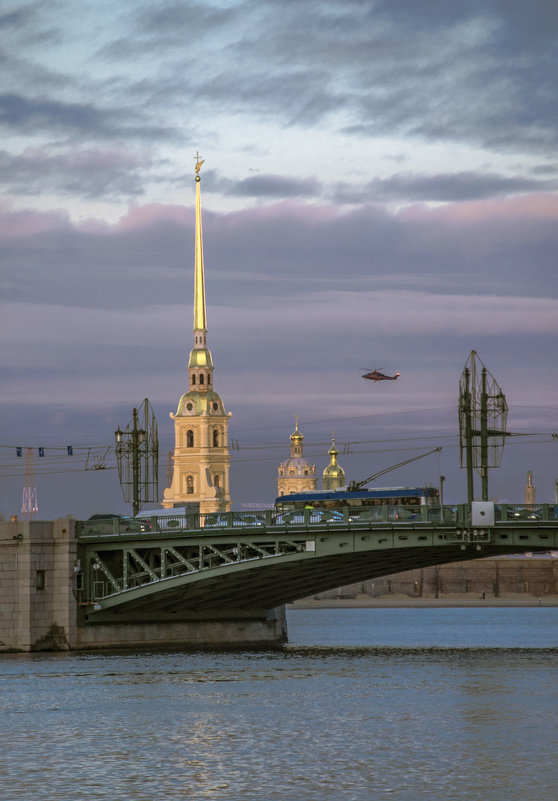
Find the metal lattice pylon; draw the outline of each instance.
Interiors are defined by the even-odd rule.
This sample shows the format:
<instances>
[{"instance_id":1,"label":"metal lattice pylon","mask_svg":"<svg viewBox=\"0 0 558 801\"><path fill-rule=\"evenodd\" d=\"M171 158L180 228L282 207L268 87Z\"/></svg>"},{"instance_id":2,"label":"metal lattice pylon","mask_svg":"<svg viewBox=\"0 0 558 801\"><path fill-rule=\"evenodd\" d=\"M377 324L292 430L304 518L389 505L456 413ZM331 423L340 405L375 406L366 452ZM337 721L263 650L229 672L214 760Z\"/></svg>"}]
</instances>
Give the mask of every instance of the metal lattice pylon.
<instances>
[{"instance_id":1,"label":"metal lattice pylon","mask_svg":"<svg viewBox=\"0 0 558 801\"><path fill-rule=\"evenodd\" d=\"M134 516L138 513L145 502L158 501L158 428L154 414L147 398L138 409L133 408L132 419L124 431L119 430L115 432L116 442L116 455L120 482L125 500L132 503ZM144 426L140 428L140 421Z\"/></svg>"},{"instance_id":2,"label":"metal lattice pylon","mask_svg":"<svg viewBox=\"0 0 558 801\"><path fill-rule=\"evenodd\" d=\"M38 511L37 488L36 484L33 460L33 448L26 448L26 456L24 482L22 504L22 518L29 521L38 515Z\"/></svg>"},{"instance_id":3,"label":"metal lattice pylon","mask_svg":"<svg viewBox=\"0 0 558 801\"><path fill-rule=\"evenodd\" d=\"M482 483L482 500L488 500L488 468L500 467L505 440L508 408L505 396L494 378L489 372L473 349L465 366L460 382L459 410L461 467L467 467L468 502L474 501L473 469L478 469Z\"/></svg>"}]
</instances>

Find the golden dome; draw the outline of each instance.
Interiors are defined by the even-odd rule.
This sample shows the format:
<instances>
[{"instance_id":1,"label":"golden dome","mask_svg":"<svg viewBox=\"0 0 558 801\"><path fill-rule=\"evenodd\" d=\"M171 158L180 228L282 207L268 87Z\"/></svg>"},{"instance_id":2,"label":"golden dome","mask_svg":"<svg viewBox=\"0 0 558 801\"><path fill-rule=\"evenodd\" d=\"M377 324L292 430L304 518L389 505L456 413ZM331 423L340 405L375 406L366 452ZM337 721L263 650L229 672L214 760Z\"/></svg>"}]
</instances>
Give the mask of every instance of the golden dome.
<instances>
[{"instance_id":1,"label":"golden dome","mask_svg":"<svg viewBox=\"0 0 558 801\"><path fill-rule=\"evenodd\" d=\"M291 434L290 438L291 442L301 443L304 438L301 432L299 431L298 426L298 418L296 418L295 425L295 431Z\"/></svg>"},{"instance_id":2,"label":"golden dome","mask_svg":"<svg viewBox=\"0 0 558 801\"><path fill-rule=\"evenodd\" d=\"M324 470L322 476L324 489L335 489L344 485L345 481L345 474L343 469L337 462L338 450L335 446L335 440L333 435L332 437L332 444L328 452L330 459L330 463Z\"/></svg>"}]
</instances>

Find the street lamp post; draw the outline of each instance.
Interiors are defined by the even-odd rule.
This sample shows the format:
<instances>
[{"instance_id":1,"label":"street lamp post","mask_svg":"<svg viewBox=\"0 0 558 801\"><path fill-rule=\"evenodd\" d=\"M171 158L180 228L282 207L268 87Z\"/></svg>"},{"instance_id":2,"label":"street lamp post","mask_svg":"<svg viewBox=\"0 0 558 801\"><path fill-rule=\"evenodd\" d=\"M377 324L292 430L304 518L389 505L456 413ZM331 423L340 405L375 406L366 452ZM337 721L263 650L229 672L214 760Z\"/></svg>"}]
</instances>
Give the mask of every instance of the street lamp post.
<instances>
[{"instance_id":1,"label":"street lamp post","mask_svg":"<svg viewBox=\"0 0 558 801\"><path fill-rule=\"evenodd\" d=\"M140 458L142 454L145 441L145 431L138 424L138 413L135 407L132 413L132 427L123 432L119 426L115 433L116 452L118 457L127 456L131 458L132 468L132 500L133 516L137 515L141 509L140 488Z\"/></svg>"}]
</instances>

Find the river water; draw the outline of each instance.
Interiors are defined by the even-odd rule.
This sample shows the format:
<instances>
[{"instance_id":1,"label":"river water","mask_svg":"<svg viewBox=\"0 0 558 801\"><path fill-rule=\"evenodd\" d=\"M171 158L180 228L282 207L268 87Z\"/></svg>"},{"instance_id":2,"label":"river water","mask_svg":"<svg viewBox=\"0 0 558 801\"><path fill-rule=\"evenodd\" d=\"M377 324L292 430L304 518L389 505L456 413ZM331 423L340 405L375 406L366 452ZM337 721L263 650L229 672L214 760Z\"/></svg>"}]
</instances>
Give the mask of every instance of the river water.
<instances>
[{"instance_id":1,"label":"river water","mask_svg":"<svg viewBox=\"0 0 558 801\"><path fill-rule=\"evenodd\" d=\"M293 610L289 612L290 645L279 651L146 651L127 653L4 655L0 657L1 801L76 801L80 799L115 801L169 801L207 799L240 801L374 801L385 798L409 801L556 801L558 794L558 608L474 609L383 609Z\"/></svg>"}]
</instances>

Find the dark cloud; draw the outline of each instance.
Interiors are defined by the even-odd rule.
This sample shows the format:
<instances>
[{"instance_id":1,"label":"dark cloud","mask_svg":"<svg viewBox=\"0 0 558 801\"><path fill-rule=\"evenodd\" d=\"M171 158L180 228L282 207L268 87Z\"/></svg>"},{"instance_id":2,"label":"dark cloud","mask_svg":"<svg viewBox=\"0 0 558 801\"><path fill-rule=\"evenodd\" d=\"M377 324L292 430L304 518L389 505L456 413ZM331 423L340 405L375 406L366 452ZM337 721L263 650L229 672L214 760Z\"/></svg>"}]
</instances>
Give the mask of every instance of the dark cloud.
<instances>
[{"instance_id":1,"label":"dark cloud","mask_svg":"<svg viewBox=\"0 0 558 801\"><path fill-rule=\"evenodd\" d=\"M24 195L39 195L47 183L51 193L80 195L87 198L131 197L142 194L143 188L141 173L150 166L150 160L146 154L134 156L129 149L124 150L95 148L87 149L73 149L61 152L51 151L47 148L28 149L19 155L13 155L5 151L0 151L0 169L7 192Z\"/></svg>"},{"instance_id":2,"label":"dark cloud","mask_svg":"<svg viewBox=\"0 0 558 801\"><path fill-rule=\"evenodd\" d=\"M9 11L0 11L0 29L18 29L23 25L28 25L34 14L34 9L30 6L23 6Z\"/></svg>"},{"instance_id":3,"label":"dark cloud","mask_svg":"<svg viewBox=\"0 0 558 801\"><path fill-rule=\"evenodd\" d=\"M392 201L407 202L445 202L474 200L535 192L552 191L558 189L558 181L539 180L517 176L511 177L488 173L461 172L453 174L421 175L410 173L397 174L385 179L374 179L361 188L352 188L340 185L334 195L335 202L350 203L388 202Z\"/></svg>"},{"instance_id":4,"label":"dark cloud","mask_svg":"<svg viewBox=\"0 0 558 801\"><path fill-rule=\"evenodd\" d=\"M33 286L43 302L54 304L60 303L86 307L117 308L125 304L128 309L142 306L146 301L156 303L158 298L172 299L171 285L187 282L183 254L185 243L193 240L192 224L182 227L162 217L130 230L99 226L85 229L71 225L63 219L52 219L53 226L42 227L35 215L28 221L14 214L13 225L6 221L9 235L3 247L2 295L15 301L27 296L26 287ZM160 279L165 270L170 272L171 278ZM11 233L16 225L21 233L14 237Z\"/></svg>"},{"instance_id":5,"label":"dark cloud","mask_svg":"<svg viewBox=\"0 0 558 801\"><path fill-rule=\"evenodd\" d=\"M0 96L0 125L11 130L29 134L64 133L72 135L79 134L87 141L97 138L136 139L164 139L170 137L170 129L146 123L142 124L141 115L131 109L113 108L105 109L92 103L76 103L64 102L47 98L29 97L14 93L5 93Z\"/></svg>"},{"instance_id":6,"label":"dark cloud","mask_svg":"<svg viewBox=\"0 0 558 801\"><path fill-rule=\"evenodd\" d=\"M321 188L317 180L309 178L292 178L276 175L254 175L239 181L224 183L224 193L241 197L279 198L302 197L314 197L320 194Z\"/></svg>"},{"instance_id":7,"label":"dark cloud","mask_svg":"<svg viewBox=\"0 0 558 801\"><path fill-rule=\"evenodd\" d=\"M33 2L28 2L18 5L12 2L10 10L0 10L0 29L9 34L9 38L4 38L4 46L19 49L25 47L59 43L64 39L61 29L52 21L56 19L56 12L60 5L59 0L53 0L47 9L41 0L37 0Z\"/></svg>"},{"instance_id":8,"label":"dark cloud","mask_svg":"<svg viewBox=\"0 0 558 801\"><path fill-rule=\"evenodd\" d=\"M419 205L392 215L372 206L342 214L331 208L285 202L264 209L224 214L204 212L204 233L207 282L214 303L233 308L240 300L244 309L256 308L270 295L287 301L294 289L311 297L319 289L371 289L428 287L432 293L459 292L473 295L480 286L485 294L553 297L557 294L556 255L558 248L558 211L551 195L498 201L494 200L429 209ZM174 207L136 207L116 225L72 224L66 216L19 212L0 215L3 267L0 280L4 299L13 303L28 300L30 286L43 303L75 307L135 310L150 305L174 304L178 297L188 301L192 267L193 211Z\"/></svg>"},{"instance_id":9,"label":"dark cloud","mask_svg":"<svg viewBox=\"0 0 558 801\"><path fill-rule=\"evenodd\" d=\"M547 148L557 141L557 89L552 77L558 56L556 12L541 2L532 10L513 2L511 16L506 3L485 1L460 6L443 2L422 5L403 0L392 3L346 5L342 2L297 4L293 14L286 14L271 2L266 5L267 11L239 44L244 52L242 75L257 74L265 63L265 71L289 81L291 73L307 73L309 79L300 81L295 103L314 106L316 121L333 110L338 96L352 122L344 130L363 135L407 134L437 140L464 140L496 148L521 144L534 149ZM534 33L522 41L522 55L519 59L515 39L521 38L525 25ZM275 113L288 114L288 109L278 106ZM533 13L538 20L534 23L527 18Z\"/></svg>"},{"instance_id":10,"label":"dark cloud","mask_svg":"<svg viewBox=\"0 0 558 801\"><path fill-rule=\"evenodd\" d=\"M532 168L532 173L536 175L554 175L558 173L558 164L542 164L536 166Z\"/></svg>"},{"instance_id":11,"label":"dark cloud","mask_svg":"<svg viewBox=\"0 0 558 801\"><path fill-rule=\"evenodd\" d=\"M284 70L274 70L269 64L251 63L248 58L239 71L237 64L228 69L221 70L217 75L203 74L193 83L182 82L182 90L201 104L216 103L222 108L234 113L248 112L265 119L281 119L287 125L317 124L327 113L341 109L348 103L344 95L330 87L330 74L326 70L317 68L298 68L294 66Z\"/></svg>"},{"instance_id":12,"label":"dark cloud","mask_svg":"<svg viewBox=\"0 0 558 801\"><path fill-rule=\"evenodd\" d=\"M121 14L109 25L109 18L99 12L97 51L89 55L87 72L62 74L52 70L42 77L32 55L26 63L16 51L13 52L13 90L3 98L2 121L11 131L35 135L42 131L84 136L86 140L128 138L158 141L185 138L180 134L184 118L202 120L215 112L245 115L272 123L314 127L334 123L358 138L397 135L437 142L468 142L496 150L517 149L553 153L557 140L557 88L553 76L558 59L556 8L541 0L527 6L519 0L475 0L459 5L441 1L417 5L409 0L373 3L345 2L345 0L279 4L270 0L247 0L223 8L220 4L172 1L136 7L125 3ZM46 35L48 18L35 19L28 10L16 8L12 21L21 36L41 31ZM64 33L63 47L70 47L70 31L64 28L63 2L54 13L50 29ZM34 17L40 17L41 4L33 4ZM44 86L45 94L39 96L33 86ZM99 67L105 78L95 75Z\"/></svg>"},{"instance_id":13,"label":"dark cloud","mask_svg":"<svg viewBox=\"0 0 558 801\"><path fill-rule=\"evenodd\" d=\"M171 0L140 8L133 16L133 26L139 35L151 41L167 47L171 44L182 47L186 38L202 40L213 37L221 28L231 25L239 24L242 18L244 3L237 3L235 8L221 8L207 3L190 0L186 2L177 2L177 0Z\"/></svg>"}]
</instances>

